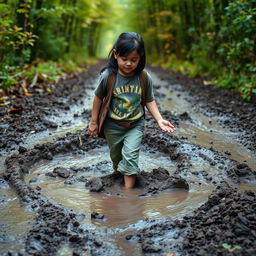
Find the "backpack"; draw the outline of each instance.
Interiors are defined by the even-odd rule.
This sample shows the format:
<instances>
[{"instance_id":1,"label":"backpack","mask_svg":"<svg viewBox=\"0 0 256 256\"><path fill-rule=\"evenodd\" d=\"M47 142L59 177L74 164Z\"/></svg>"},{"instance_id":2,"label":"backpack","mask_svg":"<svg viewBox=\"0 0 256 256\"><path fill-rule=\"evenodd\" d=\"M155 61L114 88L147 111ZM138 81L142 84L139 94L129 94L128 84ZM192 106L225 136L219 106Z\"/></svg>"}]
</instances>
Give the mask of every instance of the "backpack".
<instances>
[{"instance_id":1,"label":"backpack","mask_svg":"<svg viewBox=\"0 0 256 256\"><path fill-rule=\"evenodd\" d=\"M102 138L106 138L105 137L103 130L103 125L107 115L112 96L113 91L115 84L116 78L116 74L112 73L108 76L106 87L107 85L107 95L104 97L102 105L101 105L98 117L98 137ZM148 81L148 79L147 72L143 70L140 74L139 80L140 78L141 92L141 99L143 107L145 107L146 102L145 101L146 89ZM118 121L116 122L119 123L119 124L128 128L129 128L129 123L124 124L124 122Z\"/></svg>"}]
</instances>

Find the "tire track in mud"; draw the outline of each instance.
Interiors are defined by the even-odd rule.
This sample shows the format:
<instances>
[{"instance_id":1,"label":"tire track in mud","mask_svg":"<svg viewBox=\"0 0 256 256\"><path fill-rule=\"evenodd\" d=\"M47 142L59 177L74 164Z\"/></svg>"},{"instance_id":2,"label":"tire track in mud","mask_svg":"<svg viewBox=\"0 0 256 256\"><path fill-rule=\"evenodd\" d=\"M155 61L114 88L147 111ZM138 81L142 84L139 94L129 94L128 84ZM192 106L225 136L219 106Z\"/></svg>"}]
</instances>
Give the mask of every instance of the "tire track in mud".
<instances>
[{"instance_id":1,"label":"tire track in mud","mask_svg":"<svg viewBox=\"0 0 256 256\"><path fill-rule=\"evenodd\" d=\"M143 142L150 151L160 151L170 156L170 160L174 162L176 167L174 174L178 175L188 181L193 183L193 175L197 178L194 182L212 183L217 187L206 202L190 216L186 216L181 220L166 220L162 223L153 224L149 221L148 226L134 234L126 237L126 239L140 242L144 253L152 253L156 255L164 255L170 252L179 255L206 255L209 251L213 256L216 251L222 256L227 251L219 246L222 241L242 245L242 251L237 249L234 255L246 255L253 252L252 248L255 243L255 232L251 231L252 240L244 234L246 230L251 230L255 221L255 213L251 212L255 204L255 195L251 192L240 194L232 187L247 180L255 180L255 172L245 163L240 163L215 150L189 143L186 139L166 134L160 134L152 121L147 120L147 126ZM43 159L52 160L55 155L69 152L83 153L105 144L104 140L88 137L85 130L61 137L54 142L36 145L31 150L19 145L18 152L5 159L6 169L4 176L21 200L21 204L35 211L36 215L33 226L27 235L25 249L19 255L55 255L60 247L65 244L72 248L74 255L123 255L119 248L115 247L115 242L105 234L109 231L100 229L90 230L81 225L82 216L41 195L39 185L34 189L25 183L24 178L34 164ZM5 141L1 143L3 149L14 148L14 144L20 144L15 139L21 135L28 136L30 130L40 131L39 126L43 129L54 128L52 123L45 122L42 116L40 104L40 99L35 96L35 102L25 99L20 103L13 102L11 108L20 109L16 106L21 106L22 110L12 114L6 110L1 111L8 116L4 119L10 129L4 136ZM46 96L46 104L52 103L56 108L47 110L45 114L52 114L70 108L70 105L81 99L86 91L85 81L92 78L98 68L84 73L78 80L66 82L64 86L64 94L57 92L50 96ZM175 115L166 110L163 114L166 119L171 120L178 126L184 119L184 115ZM197 161L207 163L216 172L210 173L195 168ZM217 221L216 215L221 215L226 207L231 204L233 208L225 212L226 220L230 225ZM211 235L217 231L222 228L232 233L235 226L237 238L224 232L223 237ZM151 186L145 192L149 194L159 190L154 184L151 176ZM34 119L26 119L26 108L33 109ZM67 98L67 105L60 104L59 96ZM73 95L72 84L82 85ZM213 231L208 234L208 241L201 234L207 232L206 227ZM90 113L85 111L82 117L89 121ZM165 79L170 73L166 71L159 72ZM206 242L215 243L220 247L209 246ZM19 120L19 128L14 121L18 114ZM222 183L226 179L234 185ZM213 222L205 224L208 219L213 219ZM233 217L240 216L237 223ZM246 205L245 210L240 209L242 205ZM10 252L5 255L16 255ZM185 115L185 119L189 120L189 116ZM171 230L173 235L169 235Z\"/></svg>"}]
</instances>

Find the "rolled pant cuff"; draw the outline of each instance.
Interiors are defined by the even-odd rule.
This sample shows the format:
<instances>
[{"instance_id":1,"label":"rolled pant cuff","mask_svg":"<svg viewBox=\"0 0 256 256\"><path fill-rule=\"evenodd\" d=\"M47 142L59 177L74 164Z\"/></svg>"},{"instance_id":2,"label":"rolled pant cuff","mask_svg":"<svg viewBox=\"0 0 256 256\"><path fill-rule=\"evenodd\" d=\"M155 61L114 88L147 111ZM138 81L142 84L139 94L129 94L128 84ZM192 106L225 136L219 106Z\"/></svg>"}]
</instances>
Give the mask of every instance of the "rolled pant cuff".
<instances>
[{"instance_id":1,"label":"rolled pant cuff","mask_svg":"<svg viewBox=\"0 0 256 256\"><path fill-rule=\"evenodd\" d=\"M131 167L124 166L123 164L119 164L118 167L118 171L124 174L125 175L129 175L138 174L140 173L140 169L139 168Z\"/></svg>"}]
</instances>

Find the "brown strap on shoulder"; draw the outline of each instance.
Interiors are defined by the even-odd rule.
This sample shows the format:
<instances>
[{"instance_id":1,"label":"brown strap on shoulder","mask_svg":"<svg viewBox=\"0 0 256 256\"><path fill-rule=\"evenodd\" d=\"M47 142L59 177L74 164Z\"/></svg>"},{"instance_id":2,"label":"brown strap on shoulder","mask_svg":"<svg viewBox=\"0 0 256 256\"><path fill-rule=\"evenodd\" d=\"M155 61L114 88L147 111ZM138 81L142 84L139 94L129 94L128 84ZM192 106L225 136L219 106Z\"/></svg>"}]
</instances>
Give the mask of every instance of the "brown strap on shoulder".
<instances>
[{"instance_id":1,"label":"brown strap on shoulder","mask_svg":"<svg viewBox=\"0 0 256 256\"><path fill-rule=\"evenodd\" d=\"M108 76L108 77L106 85L107 89L107 94L105 98L104 98L99 112L98 121L98 136L104 138L103 128L103 124L107 115L108 110L112 95L116 79L116 74L112 73Z\"/></svg>"},{"instance_id":2,"label":"brown strap on shoulder","mask_svg":"<svg viewBox=\"0 0 256 256\"><path fill-rule=\"evenodd\" d=\"M141 97L142 105L145 106L146 104L146 93L148 81L148 76L146 71L144 70L143 70L140 75L140 79L141 91L142 89L141 93Z\"/></svg>"}]
</instances>

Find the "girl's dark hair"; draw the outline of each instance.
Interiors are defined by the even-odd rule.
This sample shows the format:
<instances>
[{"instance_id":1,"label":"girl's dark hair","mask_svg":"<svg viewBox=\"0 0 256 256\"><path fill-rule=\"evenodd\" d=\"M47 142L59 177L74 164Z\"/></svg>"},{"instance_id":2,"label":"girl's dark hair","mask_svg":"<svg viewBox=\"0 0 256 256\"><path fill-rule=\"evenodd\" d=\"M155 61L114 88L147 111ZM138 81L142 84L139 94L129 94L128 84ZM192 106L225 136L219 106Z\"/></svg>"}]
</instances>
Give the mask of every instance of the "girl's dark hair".
<instances>
[{"instance_id":1,"label":"girl's dark hair","mask_svg":"<svg viewBox=\"0 0 256 256\"><path fill-rule=\"evenodd\" d=\"M144 44L143 38L138 34L134 32L125 32L121 34L120 35L111 50L108 57L108 63L106 67L101 71L103 71L106 69L116 74L118 70L118 66L117 61L114 56L113 50L115 49L117 53L121 56L125 56L136 49L137 52L140 56L140 60L136 69L135 70L136 73L140 73L145 67L146 62L146 58Z\"/></svg>"}]
</instances>

